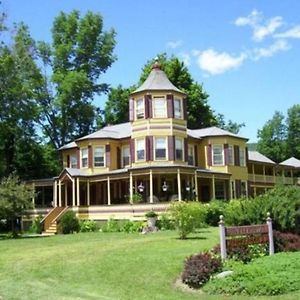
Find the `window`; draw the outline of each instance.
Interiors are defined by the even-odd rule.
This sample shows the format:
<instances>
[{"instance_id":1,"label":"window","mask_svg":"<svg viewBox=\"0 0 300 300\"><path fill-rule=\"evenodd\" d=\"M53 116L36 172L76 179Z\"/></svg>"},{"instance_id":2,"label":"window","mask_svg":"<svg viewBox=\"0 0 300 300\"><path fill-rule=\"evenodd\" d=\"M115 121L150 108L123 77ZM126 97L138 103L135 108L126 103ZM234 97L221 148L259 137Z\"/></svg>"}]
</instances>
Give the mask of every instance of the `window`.
<instances>
[{"instance_id":1,"label":"window","mask_svg":"<svg viewBox=\"0 0 300 300\"><path fill-rule=\"evenodd\" d=\"M176 138L175 141L175 159L178 160L183 160L183 140L178 138Z\"/></svg>"},{"instance_id":2,"label":"window","mask_svg":"<svg viewBox=\"0 0 300 300\"><path fill-rule=\"evenodd\" d=\"M188 165L194 165L194 147L193 145L189 145L188 148Z\"/></svg>"},{"instance_id":3,"label":"window","mask_svg":"<svg viewBox=\"0 0 300 300\"><path fill-rule=\"evenodd\" d=\"M130 163L130 147L128 146L123 146L122 149L122 167L128 166Z\"/></svg>"},{"instance_id":4,"label":"window","mask_svg":"<svg viewBox=\"0 0 300 300\"><path fill-rule=\"evenodd\" d=\"M81 148L81 167L84 168L88 167L88 150L87 148L83 148L82 150Z\"/></svg>"},{"instance_id":5,"label":"window","mask_svg":"<svg viewBox=\"0 0 300 300\"><path fill-rule=\"evenodd\" d=\"M145 160L145 140L143 139L139 139L137 140L136 141L136 156L137 160Z\"/></svg>"},{"instance_id":6,"label":"window","mask_svg":"<svg viewBox=\"0 0 300 300\"><path fill-rule=\"evenodd\" d=\"M221 145L213 145L213 165L224 165L223 156L223 146Z\"/></svg>"},{"instance_id":7,"label":"window","mask_svg":"<svg viewBox=\"0 0 300 300\"><path fill-rule=\"evenodd\" d=\"M165 98L161 97L154 97L153 102L153 116L156 118L162 118L166 117L166 102Z\"/></svg>"},{"instance_id":8,"label":"window","mask_svg":"<svg viewBox=\"0 0 300 300\"><path fill-rule=\"evenodd\" d=\"M144 99L138 99L136 102L136 109L135 111L136 115L136 119L143 119L144 117Z\"/></svg>"},{"instance_id":9,"label":"window","mask_svg":"<svg viewBox=\"0 0 300 300\"><path fill-rule=\"evenodd\" d=\"M245 181L241 181L241 196L247 196L247 182Z\"/></svg>"},{"instance_id":10,"label":"window","mask_svg":"<svg viewBox=\"0 0 300 300\"><path fill-rule=\"evenodd\" d=\"M240 165L241 167L245 167L246 166L245 159L245 149L240 148L239 153L240 161Z\"/></svg>"},{"instance_id":11,"label":"window","mask_svg":"<svg viewBox=\"0 0 300 300\"><path fill-rule=\"evenodd\" d=\"M174 101L174 114L175 118L179 118L178 119L182 118L182 103L181 99L175 98Z\"/></svg>"},{"instance_id":12,"label":"window","mask_svg":"<svg viewBox=\"0 0 300 300\"><path fill-rule=\"evenodd\" d=\"M222 181L216 181L215 184L215 198L219 200L224 200L225 198L225 183Z\"/></svg>"},{"instance_id":13,"label":"window","mask_svg":"<svg viewBox=\"0 0 300 300\"><path fill-rule=\"evenodd\" d=\"M104 146L100 146L102 147L95 147L94 152L94 166L97 167L103 167L105 165L104 162L105 150Z\"/></svg>"},{"instance_id":14,"label":"window","mask_svg":"<svg viewBox=\"0 0 300 300\"><path fill-rule=\"evenodd\" d=\"M71 155L70 157L70 161L69 165L70 163L69 167L72 168L77 168L77 156L75 155Z\"/></svg>"},{"instance_id":15,"label":"window","mask_svg":"<svg viewBox=\"0 0 300 300\"><path fill-rule=\"evenodd\" d=\"M158 160L165 160L166 158L166 138L164 137L158 137L160 138L155 138L155 159Z\"/></svg>"},{"instance_id":16,"label":"window","mask_svg":"<svg viewBox=\"0 0 300 300\"><path fill-rule=\"evenodd\" d=\"M230 165L234 165L234 149L232 145L229 145L228 148L228 164Z\"/></svg>"}]
</instances>

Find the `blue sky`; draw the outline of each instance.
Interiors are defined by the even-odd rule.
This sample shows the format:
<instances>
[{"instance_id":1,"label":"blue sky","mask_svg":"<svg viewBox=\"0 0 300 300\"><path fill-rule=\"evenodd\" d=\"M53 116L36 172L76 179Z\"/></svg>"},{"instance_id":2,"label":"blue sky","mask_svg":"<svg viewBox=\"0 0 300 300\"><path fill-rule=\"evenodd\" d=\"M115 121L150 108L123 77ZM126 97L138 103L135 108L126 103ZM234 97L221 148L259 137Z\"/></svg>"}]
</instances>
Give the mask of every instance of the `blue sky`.
<instances>
[{"instance_id":1,"label":"blue sky","mask_svg":"<svg viewBox=\"0 0 300 300\"><path fill-rule=\"evenodd\" d=\"M75 8L84 14L87 10L100 13L103 17L106 30L112 27L117 31L117 44L115 52L118 58L102 79L113 86L120 84L128 86L137 82L142 68L146 61L163 52L176 55L186 63L194 79L203 84L205 90L210 95L209 103L216 112L224 114L226 118L240 123L245 122L246 126L240 133L252 142L256 141L257 132L273 115L276 110L286 113L288 108L300 102L300 57L300 1L294 0L253 1L229 0L225 1L199 0L155 0L149 1L127 0L120 1L114 0L71 0L32 0L28 1L14 0L3 0L3 6L11 21L18 22L23 21L29 26L32 36L38 40L51 41L51 28L53 20L60 11L69 12ZM95 99L96 104L102 107L105 97Z\"/></svg>"}]
</instances>

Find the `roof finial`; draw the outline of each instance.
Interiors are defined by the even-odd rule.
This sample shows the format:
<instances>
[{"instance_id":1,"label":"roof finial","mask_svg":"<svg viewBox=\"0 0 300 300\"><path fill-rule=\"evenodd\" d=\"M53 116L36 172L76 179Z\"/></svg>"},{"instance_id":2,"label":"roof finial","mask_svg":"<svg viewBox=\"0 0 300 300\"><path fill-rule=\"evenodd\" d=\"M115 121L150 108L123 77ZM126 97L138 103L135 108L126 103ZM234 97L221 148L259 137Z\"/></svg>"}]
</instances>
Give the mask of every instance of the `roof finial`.
<instances>
[{"instance_id":1,"label":"roof finial","mask_svg":"<svg viewBox=\"0 0 300 300\"><path fill-rule=\"evenodd\" d=\"M152 67L152 69L160 69L159 57L157 55L155 58L155 62Z\"/></svg>"}]
</instances>

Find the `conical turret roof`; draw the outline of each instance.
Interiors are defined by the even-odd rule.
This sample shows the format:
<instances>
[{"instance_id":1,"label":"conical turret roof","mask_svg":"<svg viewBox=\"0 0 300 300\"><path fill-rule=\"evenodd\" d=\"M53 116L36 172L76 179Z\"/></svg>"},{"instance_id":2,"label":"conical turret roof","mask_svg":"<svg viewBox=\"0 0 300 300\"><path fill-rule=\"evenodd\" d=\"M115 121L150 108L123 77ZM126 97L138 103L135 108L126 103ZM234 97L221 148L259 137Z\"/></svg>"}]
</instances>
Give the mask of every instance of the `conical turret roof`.
<instances>
[{"instance_id":1,"label":"conical turret roof","mask_svg":"<svg viewBox=\"0 0 300 300\"><path fill-rule=\"evenodd\" d=\"M174 86L168 78L164 71L161 70L160 67L159 63L156 61L152 68L152 69L149 75L142 85L134 91L131 93L134 94L139 92L148 91L174 91L178 92L182 94L186 94L184 92L180 90L175 86Z\"/></svg>"}]
</instances>

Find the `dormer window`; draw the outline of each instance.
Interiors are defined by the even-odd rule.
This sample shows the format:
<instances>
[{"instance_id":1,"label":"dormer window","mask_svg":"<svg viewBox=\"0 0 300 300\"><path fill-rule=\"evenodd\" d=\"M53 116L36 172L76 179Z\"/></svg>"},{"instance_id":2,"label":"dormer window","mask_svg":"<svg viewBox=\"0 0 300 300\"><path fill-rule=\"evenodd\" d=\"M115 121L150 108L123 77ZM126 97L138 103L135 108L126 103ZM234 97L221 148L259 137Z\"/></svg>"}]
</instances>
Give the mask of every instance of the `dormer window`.
<instances>
[{"instance_id":1,"label":"dormer window","mask_svg":"<svg viewBox=\"0 0 300 300\"><path fill-rule=\"evenodd\" d=\"M175 118L180 119L182 118L182 103L181 99L177 98L175 98L174 101L174 114Z\"/></svg>"},{"instance_id":2,"label":"dormer window","mask_svg":"<svg viewBox=\"0 0 300 300\"><path fill-rule=\"evenodd\" d=\"M154 97L153 100L153 117L158 118L165 118L166 116L167 109L166 106L166 99L163 97Z\"/></svg>"},{"instance_id":3,"label":"dormer window","mask_svg":"<svg viewBox=\"0 0 300 300\"><path fill-rule=\"evenodd\" d=\"M145 115L144 99L140 98L142 99L137 99L136 102L136 110L135 108L136 119L143 119Z\"/></svg>"}]
</instances>

